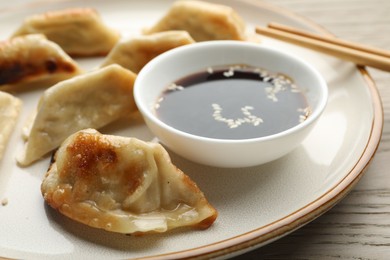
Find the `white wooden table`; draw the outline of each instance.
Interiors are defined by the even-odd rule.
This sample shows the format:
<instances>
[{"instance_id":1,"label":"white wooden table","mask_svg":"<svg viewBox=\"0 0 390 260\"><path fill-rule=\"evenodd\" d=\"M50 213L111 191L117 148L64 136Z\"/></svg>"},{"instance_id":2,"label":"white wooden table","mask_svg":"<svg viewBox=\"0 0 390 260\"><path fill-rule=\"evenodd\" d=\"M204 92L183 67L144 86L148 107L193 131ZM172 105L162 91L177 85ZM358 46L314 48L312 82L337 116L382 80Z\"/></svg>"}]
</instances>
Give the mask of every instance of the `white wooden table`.
<instances>
[{"instance_id":1,"label":"white wooden table","mask_svg":"<svg viewBox=\"0 0 390 260\"><path fill-rule=\"evenodd\" d=\"M369 72L376 83L382 98L384 110L384 125L382 139L374 159L363 177L350 194L332 209L314 221L291 234L273 243L259 249L238 257L236 259L390 259L390 73L368 68ZM268 2L291 10L314 21L340 38L367 44L386 49L390 49L390 1L385 0L270 0Z\"/></svg>"}]
</instances>

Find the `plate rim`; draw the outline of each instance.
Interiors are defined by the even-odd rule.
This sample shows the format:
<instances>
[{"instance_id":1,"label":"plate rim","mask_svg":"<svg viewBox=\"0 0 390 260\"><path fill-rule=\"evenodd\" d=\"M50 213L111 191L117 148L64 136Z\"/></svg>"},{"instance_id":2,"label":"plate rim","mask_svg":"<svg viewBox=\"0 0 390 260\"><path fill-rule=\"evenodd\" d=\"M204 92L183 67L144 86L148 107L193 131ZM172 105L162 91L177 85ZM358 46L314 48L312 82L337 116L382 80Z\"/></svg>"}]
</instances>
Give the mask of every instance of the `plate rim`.
<instances>
[{"instance_id":1,"label":"plate rim","mask_svg":"<svg viewBox=\"0 0 390 260\"><path fill-rule=\"evenodd\" d=\"M348 193L359 181L371 163L379 146L382 134L384 121L384 114L383 107L379 92L375 82L365 67L357 66L356 67L367 87L370 95L371 103L373 107L373 116L370 134L368 140L362 153L357 161L348 173L337 183L319 197L306 205L287 215L266 225L236 236L207 245L179 251L138 258L139 259L178 259L200 259L222 257L232 254L237 255L258 248L274 241L302 227L323 214L330 209L345 197ZM259 0L236 0L237 3L243 3L257 7L255 8L267 9L275 13L281 14L298 22L307 26L317 32L325 35L334 36L331 32L326 29L312 20L280 6ZM73 1L69 0L60 0L55 2L48 0L31 1L31 2L17 5L12 7L0 8L0 13L16 11L24 8L42 6L48 4L55 4ZM10 259L4 258L0 255L0 259Z\"/></svg>"}]
</instances>

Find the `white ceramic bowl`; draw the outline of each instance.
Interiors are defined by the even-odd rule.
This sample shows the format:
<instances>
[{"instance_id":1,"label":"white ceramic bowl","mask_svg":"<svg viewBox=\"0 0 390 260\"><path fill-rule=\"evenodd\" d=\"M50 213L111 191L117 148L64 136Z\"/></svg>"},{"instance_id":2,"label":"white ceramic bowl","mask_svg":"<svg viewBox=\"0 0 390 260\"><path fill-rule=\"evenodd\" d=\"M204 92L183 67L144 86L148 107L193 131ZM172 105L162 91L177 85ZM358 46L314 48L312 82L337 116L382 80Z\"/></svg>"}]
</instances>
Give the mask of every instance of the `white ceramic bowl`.
<instances>
[{"instance_id":1,"label":"white ceramic bowl","mask_svg":"<svg viewBox=\"0 0 390 260\"><path fill-rule=\"evenodd\" d=\"M298 146L308 134L326 106L328 92L326 83L320 74L309 64L294 56L259 44L235 41L212 41L193 44L173 49L155 58L142 69L136 79L134 89L134 95L136 103L147 125L163 144L176 153L192 161L202 164L220 167L247 167L262 164L284 156ZM176 129L160 120L156 115L154 107L163 90L171 83L181 78L212 66L225 65L232 64L245 64L263 68L290 76L298 86L305 86L305 95L313 113L304 121L296 126L282 132L264 137L238 140L224 139L216 139L193 135Z\"/></svg>"}]
</instances>

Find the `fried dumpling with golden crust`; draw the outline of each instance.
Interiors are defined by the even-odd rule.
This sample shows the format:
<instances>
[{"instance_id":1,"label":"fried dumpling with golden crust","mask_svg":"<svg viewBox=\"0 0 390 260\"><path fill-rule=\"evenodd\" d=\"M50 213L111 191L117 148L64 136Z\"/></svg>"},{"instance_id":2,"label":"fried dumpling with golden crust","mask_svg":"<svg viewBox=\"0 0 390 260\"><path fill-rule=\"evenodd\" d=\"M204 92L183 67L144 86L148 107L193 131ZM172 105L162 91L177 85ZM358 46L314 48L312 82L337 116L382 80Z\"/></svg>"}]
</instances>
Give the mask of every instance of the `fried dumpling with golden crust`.
<instances>
[{"instance_id":1,"label":"fried dumpling with golden crust","mask_svg":"<svg viewBox=\"0 0 390 260\"><path fill-rule=\"evenodd\" d=\"M184 45L194 43L194 41L188 33L184 31L165 31L167 32L153 33L155 34L136 36L122 41L117 44L108 55L101 67L116 63L136 73L137 73L151 60L155 57L171 49Z\"/></svg>"},{"instance_id":2,"label":"fried dumpling with golden crust","mask_svg":"<svg viewBox=\"0 0 390 260\"><path fill-rule=\"evenodd\" d=\"M202 192L192 180L180 170L172 164L167 152L159 143L149 143L133 138L107 135L103 135L91 128L78 132L66 139L54 156L54 161L50 167L41 185L41 191L46 202L52 207L72 219L95 228L100 228L108 231L129 234L138 234L162 232L180 227L189 226L206 229L216 220L217 212L209 203Z\"/></svg>"},{"instance_id":3,"label":"fried dumpling with golden crust","mask_svg":"<svg viewBox=\"0 0 390 260\"><path fill-rule=\"evenodd\" d=\"M59 83L48 89L44 92L39 102L36 115L31 125L31 129L27 131L28 135L24 153L17 159L20 165L28 165L37 160L60 145L68 136L80 130L87 128L100 128L120 118L128 115L137 110L133 96L133 86L136 75L128 70L118 65L114 64L104 68L96 70L90 72Z\"/></svg>"},{"instance_id":4,"label":"fried dumpling with golden crust","mask_svg":"<svg viewBox=\"0 0 390 260\"><path fill-rule=\"evenodd\" d=\"M76 62L70 57L55 43L46 39L45 35L36 34L17 37L1 42L0 43L0 86L5 85L11 86L16 84L27 83L39 79L47 79L52 81L58 79L57 82L74 76L80 73L80 69Z\"/></svg>"},{"instance_id":5,"label":"fried dumpling with golden crust","mask_svg":"<svg viewBox=\"0 0 390 260\"><path fill-rule=\"evenodd\" d=\"M168 11L155 25L150 28L145 30L145 34L171 30L186 30L192 37L196 41L221 40L245 40L245 24L241 17L236 13L234 9L228 6L192 0L193 1L176 1Z\"/></svg>"},{"instance_id":6,"label":"fried dumpling with golden crust","mask_svg":"<svg viewBox=\"0 0 390 260\"><path fill-rule=\"evenodd\" d=\"M22 103L21 100L7 93L0 91L0 160L2 159L5 149L11 134L15 126L17 119L19 115Z\"/></svg>"},{"instance_id":7,"label":"fried dumpling with golden crust","mask_svg":"<svg viewBox=\"0 0 390 260\"><path fill-rule=\"evenodd\" d=\"M50 40L57 43L67 53L72 56L102 56L107 54L120 38L120 34L116 31L106 26L96 10L89 8L76 8L72 9L68 9L55 11L51 11L41 14L34 15L25 19L22 25L12 36L17 36L36 33L43 34Z\"/></svg>"}]
</instances>

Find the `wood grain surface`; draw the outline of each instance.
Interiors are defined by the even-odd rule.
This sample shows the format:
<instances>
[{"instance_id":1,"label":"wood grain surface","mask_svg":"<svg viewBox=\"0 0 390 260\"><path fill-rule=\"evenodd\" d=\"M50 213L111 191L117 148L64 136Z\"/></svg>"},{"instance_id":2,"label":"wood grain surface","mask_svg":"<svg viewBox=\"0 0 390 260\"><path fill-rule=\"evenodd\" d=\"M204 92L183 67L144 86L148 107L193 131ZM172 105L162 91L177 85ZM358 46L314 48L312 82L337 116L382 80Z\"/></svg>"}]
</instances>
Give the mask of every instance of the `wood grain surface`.
<instances>
[{"instance_id":1,"label":"wood grain surface","mask_svg":"<svg viewBox=\"0 0 390 260\"><path fill-rule=\"evenodd\" d=\"M361 180L348 196L328 212L302 228L283 238L269 245L237 257L235 259L390 259L390 73L368 68L370 74L378 87L384 107L384 127L381 141L376 154L371 164ZM284 0L269 0L268 2L286 8L315 22L340 38L354 41L390 50L390 0Z\"/></svg>"}]
</instances>

